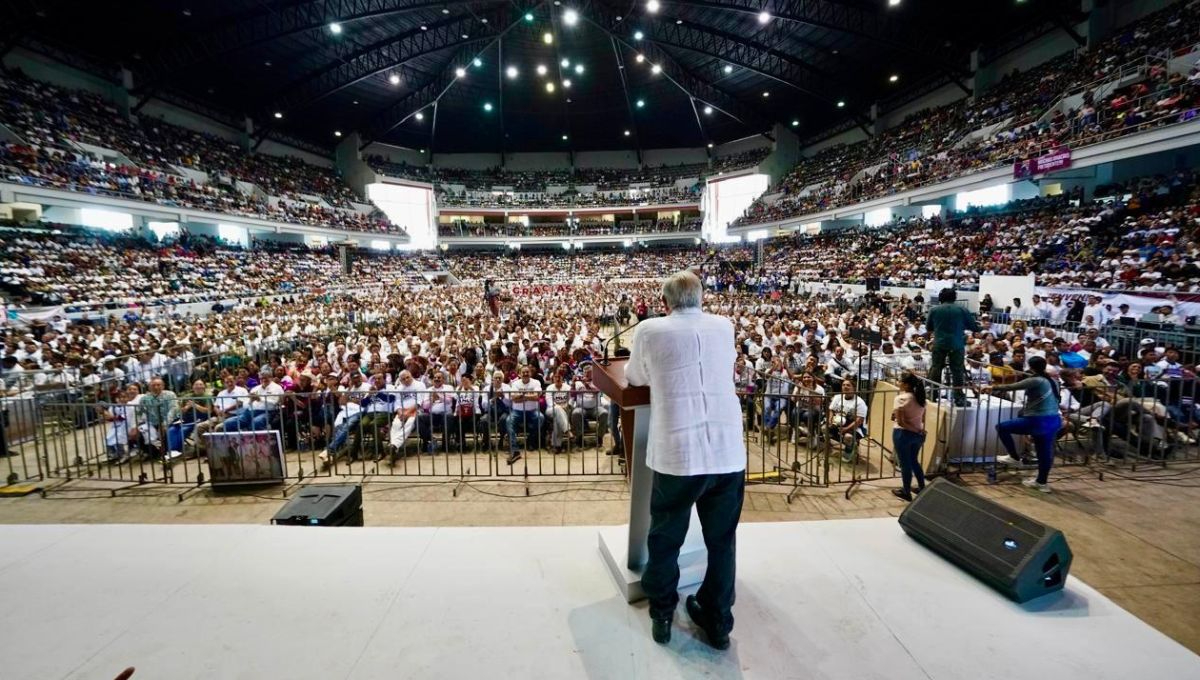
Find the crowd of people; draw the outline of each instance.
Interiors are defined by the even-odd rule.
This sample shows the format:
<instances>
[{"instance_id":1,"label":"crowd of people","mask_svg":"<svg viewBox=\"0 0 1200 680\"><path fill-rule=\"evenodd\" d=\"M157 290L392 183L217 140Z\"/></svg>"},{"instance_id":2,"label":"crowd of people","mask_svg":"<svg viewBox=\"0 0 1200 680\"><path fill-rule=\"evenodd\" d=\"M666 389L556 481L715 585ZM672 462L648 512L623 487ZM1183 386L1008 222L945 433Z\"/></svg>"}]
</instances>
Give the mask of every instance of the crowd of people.
<instances>
[{"instance_id":1,"label":"crowd of people","mask_svg":"<svg viewBox=\"0 0 1200 680\"><path fill-rule=\"evenodd\" d=\"M517 237L628 235L664 233L687 233L700 231L702 217L681 217L677 219L637 219L612 221L586 220L567 222L538 222L528 224L459 220L439 225L439 235L445 237Z\"/></svg>"},{"instance_id":2,"label":"crowd of people","mask_svg":"<svg viewBox=\"0 0 1200 680\"><path fill-rule=\"evenodd\" d=\"M316 165L299 158L248 152L233 141L147 117L137 120L125 117L109 102L95 94L62 88L15 73L0 74L0 122L21 140L0 143L0 180L271 220L347 230L397 234L404 231L358 197L333 169ZM186 170L204 174L188 176Z\"/></svg>"},{"instance_id":3,"label":"crowd of people","mask_svg":"<svg viewBox=\"0 0 1200 680\"><path fill-rule=\"evenodd\" d=\"M696 184L685 188L670 186L641 189L618 189L599 191L584 191L574 188L559 193L543 192L520 192L480 190L456 191L443 185L437 191L438 206L494 208L512 207L531 208L570 208L616 206L643 206L684 203L696 203L700 200L701 186Z\"/></svg>"},{"instance_id":4,"label":"crowd of people","mask_svg":"<svg viewBox=\"0 0 1200 680\"><path fill-rule=\"evenodd\" d=\"M506 288L499 315L488 309L479 283L421 289L390 285L368 295L296 295L269 306L247 305L210 315L174 314L166 309L100 323L53 318L24 329L5 324L0 353L8 396L41 387L71 390L98 404L109 429L109 458L120 465L134 454L171 457L204 454L203 432L273 426L290 433L288 447L309 446L330 464L341 456L392 456L461 450L465 446L506 448L510 465L531 449L566 451L594 433L600 442L612 430L606 401L593 384L589 366L603 353L610 329L662 312L657 279L608 280L598 271L578 271L570 282ZM749 430L761 430L767 446L828 442L846 465L857 465L874 382L908 373L927 379L933 397L944 380L931 369L931 331L923 298L851 296L842 291L762 295L755 289L711 289L704 307L734 321L738 356L734 376ZM1169 457L1174 447L1194 445L1197 432L1192 388L1198 368L1177 349L1148 340L1129 348L1107 340L1102 326L1075 334L1053 319L998 325L984 315L964 339L969 387L1017 384L1037 356L1057 382L1067 433L1100 427L1108 454ZM672 267L695 265L702 252L681 252Z\"/></svg>"},{"instance_id":5,"label":"crowd of people","mask_svg":"<svg viewBox=\"0 0 1200 680\"><path fill-rule=\"evenodd\" d=\"M1200 69L1193 68L1189 73L1170 72L1167 61L1178 52L1187 53L1200 41L1200 9L1192 3L1176 3L1125 28L1086 52L1066 54L1027 71L1011 73L981 96L913 113L898 125L862 141L831 146L800 162L775 190L754 203L738 221L742 224L767 222L825 210L942 181L965 174L1034 157L1060 147L1080 147L1151 128L1191 120L1200 105L1200 90L1195 85ZM1132 68L1138 79L1114 91L1096 94L1099 85L1120 75L1127 76ZM1083 93L1079 104L1068 108L1063 102L1066 96Z\"/></svg>"}]
</instances>

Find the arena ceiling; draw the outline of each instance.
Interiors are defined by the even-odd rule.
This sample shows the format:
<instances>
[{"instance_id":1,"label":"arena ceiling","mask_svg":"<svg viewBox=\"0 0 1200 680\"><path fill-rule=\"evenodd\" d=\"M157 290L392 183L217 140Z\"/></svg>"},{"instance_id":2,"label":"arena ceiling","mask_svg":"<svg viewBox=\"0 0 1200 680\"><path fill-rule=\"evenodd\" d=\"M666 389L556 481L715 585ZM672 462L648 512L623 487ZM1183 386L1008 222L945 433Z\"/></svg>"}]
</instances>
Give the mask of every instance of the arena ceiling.
<instances>
[{"instance_id":1,"label":"arena ceiling","mask_svg":"<svg viewBox=\"0 0 1200 680\"><path fill-rule=\"evenodd\" d=\"M352 130L364 139L444 152L642 149L720 143L768 131L775 122L793 127L800 136L867 121L872 103L895 101L952 81L968 88L970 55L976 47L994 47L1049 30L1067 30L1078 17L1078 0L899 0L781 0L658 0L655 12L646 0L447 1L411 0L134 0L118 3L11 0L0 33L0 50L20 45L45 52L74 55L113 80L121 67L131 71L138 101L163 99L235 121L251 116L258 135L300 140L329 149Z\"/></svg>"}]
</instances>

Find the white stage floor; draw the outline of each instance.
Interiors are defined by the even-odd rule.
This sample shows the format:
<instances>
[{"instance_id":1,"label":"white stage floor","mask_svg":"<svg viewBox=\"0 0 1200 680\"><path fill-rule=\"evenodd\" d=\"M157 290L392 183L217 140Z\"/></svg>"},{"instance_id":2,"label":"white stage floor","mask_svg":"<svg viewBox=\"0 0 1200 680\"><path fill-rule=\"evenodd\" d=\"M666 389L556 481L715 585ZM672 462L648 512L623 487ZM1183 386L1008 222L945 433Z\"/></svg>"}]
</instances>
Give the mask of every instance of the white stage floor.
<instances>
[{"instance_id":1,"label":"white stage floor","mask_svg":"<svg viewBox=\"0 0 1200 680\"><path fill-rule=\"evenodd\" d=\"M1060 679L1200 678L1200 658L1145 624L1078 580L1071 578L1065 591L1022 607L1009 602L908 538L892 518L817 522L747 524L740 527L736 619L731 650L718 654L697 640L681 607L670 646L660 647L650 639L646 607L625 604L601 561L595 528L324 528L172 525L0 526L0 600L5 608L0 636L0 676L16 679L86 678L109 680L127 665L139 668L133 679L453 678L652 678L701 677L976 680L985 678Z\"/></svg>"}]
</instances>

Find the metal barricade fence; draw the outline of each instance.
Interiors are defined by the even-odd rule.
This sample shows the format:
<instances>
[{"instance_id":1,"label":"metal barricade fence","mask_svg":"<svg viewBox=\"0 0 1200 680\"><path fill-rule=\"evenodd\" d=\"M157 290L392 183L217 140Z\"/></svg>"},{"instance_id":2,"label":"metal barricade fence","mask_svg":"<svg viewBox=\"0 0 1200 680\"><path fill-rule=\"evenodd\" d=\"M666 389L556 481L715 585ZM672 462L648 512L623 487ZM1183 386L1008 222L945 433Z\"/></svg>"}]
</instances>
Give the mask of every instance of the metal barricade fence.
<instances>
[{"instance_id":1,"label":"metal barricade fence","mask_svg":"<svg viewBox=\"0 0 1200 680\"><path fill-rule=\"evenodd\" d=\"M284 479L346 476L470 478L591 477L624 477L624 458L613 436L611 415L597 392L575 393L571 399L555 399L553 390L528 410L490 398L488 391L441 391L420 389L406 391L285 393L281 395L224 397L184 395L162 401L152 395L112 402L48 401L37 404L34 437L12 449L17 453L9 462L50 478L86 478L112 481L202 484L211 478L209 456L216 438L230 438L233 447L250 432L278 432ZM64 424L51 426L52 420L62 418Z\"/></svg>"}]
</instances>

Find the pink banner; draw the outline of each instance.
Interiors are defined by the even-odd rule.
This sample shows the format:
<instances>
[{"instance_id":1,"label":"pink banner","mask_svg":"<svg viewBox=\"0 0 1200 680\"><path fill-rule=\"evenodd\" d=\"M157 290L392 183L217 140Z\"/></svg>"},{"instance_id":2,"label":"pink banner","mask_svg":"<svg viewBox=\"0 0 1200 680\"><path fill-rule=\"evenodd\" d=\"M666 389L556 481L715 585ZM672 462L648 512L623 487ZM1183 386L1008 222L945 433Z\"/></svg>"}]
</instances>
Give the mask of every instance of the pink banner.
<instances>
[{"instance_id":1,"label":"pink banner","mask_svg":"<svg viewBox=\"0 0 1200 680\"><path fill-rule=\"evenodd\" d=\"M1035 158L1017 161L1014 165L1014 179L1025 179L1030 177L1071 167L1071 150L1067 147L1059 147L1046 154Z\"/></svg>"}]
</instances>

